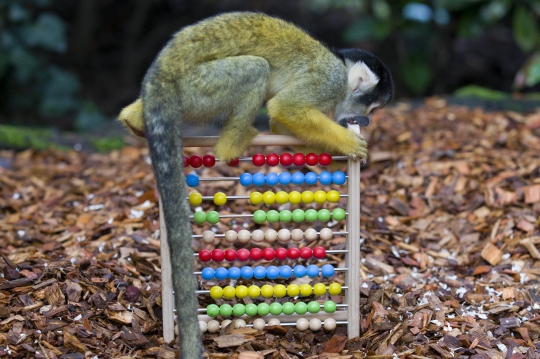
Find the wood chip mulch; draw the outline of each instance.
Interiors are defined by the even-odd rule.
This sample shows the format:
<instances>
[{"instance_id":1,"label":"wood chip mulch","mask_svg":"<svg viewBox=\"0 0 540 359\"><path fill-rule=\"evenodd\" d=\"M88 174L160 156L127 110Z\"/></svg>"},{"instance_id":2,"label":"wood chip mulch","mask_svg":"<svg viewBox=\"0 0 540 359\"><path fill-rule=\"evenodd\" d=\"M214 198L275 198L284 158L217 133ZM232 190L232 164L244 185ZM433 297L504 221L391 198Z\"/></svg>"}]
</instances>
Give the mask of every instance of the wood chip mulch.
<instances>
[{"instance_id":1,"label":"wood chip mulch","mask_svg":"<svg viewBox=\"0 0 540 359\"><path fill-rule=\"evenodd\" d=\"M380 112L365 133L370 143L370 158L362 173L361 337L347 340L342 326L332 332L301 332L292 327L277 326L261 332L248 328L233 329L232 325L215 334L203 335L209 358L237 358L240 352L259 351L264 358L511 358L540 358L540 112L528 114L450 107L441 99L435 98L414 109L404 104ZM107 154L50 151L0 152L0 300L0 358L175 358L177 346L162 339L158 210L152 172L146 148L140 144ZM255 190L230 182L207 182L197 189L205 196L220 191L239 195ZM245 163L238 168L218 167L197 171L202 176L232 176L253 168ZM228 227L254 229L246 220L227 220L214 227L219 234ZM252 212L255 207L236 200L224 208L231 213ZM336 237L332 241L308 243L331 249L344 249L344 238ZM338 266L343 265L343 256L334 255L328 259ZM279 148L254 149L265 153L285 151ZM206 154L206 149L190 149L188 153ZM195 250L208 246L196 239ZM212 301L201 295L201 305ZM206 228L193 228L198 234ZM205 203L204 210L214 208Z\"/></svg>"}]
</instances>

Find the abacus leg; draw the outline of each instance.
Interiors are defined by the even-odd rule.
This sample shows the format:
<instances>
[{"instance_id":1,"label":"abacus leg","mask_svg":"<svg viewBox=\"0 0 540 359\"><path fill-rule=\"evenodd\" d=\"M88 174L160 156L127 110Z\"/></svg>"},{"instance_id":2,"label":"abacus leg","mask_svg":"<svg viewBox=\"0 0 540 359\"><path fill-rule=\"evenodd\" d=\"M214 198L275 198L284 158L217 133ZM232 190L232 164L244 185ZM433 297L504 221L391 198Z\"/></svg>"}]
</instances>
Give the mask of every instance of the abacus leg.
<instances>
[{"instance_id":1,"label":"abacus leg","mask_svg":"<svg viewBox=\"0 0 540 359\"><path fill-rule=\"evenodd\" d=\"M165 221L162 217L163 210L161 200L159 200L160 230L161 269L162 273L162 299L163 321L163 333L164 341L168 343L174 340L174 299L172 289L172 274L170 256L170 251L167 239L167 235Z\"/></svg>"}]
</instances>

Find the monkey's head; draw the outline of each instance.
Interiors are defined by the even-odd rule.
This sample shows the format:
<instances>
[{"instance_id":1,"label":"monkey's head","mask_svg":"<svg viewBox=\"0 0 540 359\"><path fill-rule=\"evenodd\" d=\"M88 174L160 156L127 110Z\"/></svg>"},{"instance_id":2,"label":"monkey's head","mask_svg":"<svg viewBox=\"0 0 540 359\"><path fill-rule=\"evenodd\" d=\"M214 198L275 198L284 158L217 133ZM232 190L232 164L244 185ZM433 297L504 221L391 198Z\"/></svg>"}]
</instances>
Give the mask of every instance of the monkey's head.
<instances>
[{"instance_id":1,"label":"monkey's head","mask_svg":"<svg viewBox=\"0 0 540 359\"><path fill-rule=\"evenodd\" d=\"M383 107L393 98L394 92L394 86L391 74L389 70L381 60L371 53L357 49L340 49L335 54L342 59L347 67L348 73L347 93L344 101L339 104L334 112L334 118L341 126L346 127L350 124L358 124L364 127L370 124L372 114L377 110Z\"/></svg>"}]
</instances>

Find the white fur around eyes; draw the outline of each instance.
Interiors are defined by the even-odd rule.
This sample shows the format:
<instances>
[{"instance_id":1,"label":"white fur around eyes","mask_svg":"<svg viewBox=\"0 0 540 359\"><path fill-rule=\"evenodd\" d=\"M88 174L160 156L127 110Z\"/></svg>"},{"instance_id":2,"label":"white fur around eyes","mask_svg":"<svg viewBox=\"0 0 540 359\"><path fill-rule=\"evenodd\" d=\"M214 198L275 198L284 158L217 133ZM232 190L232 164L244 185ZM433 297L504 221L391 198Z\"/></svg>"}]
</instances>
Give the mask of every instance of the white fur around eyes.
<instances>
[{"instance_id":1,"label":"white fur around eyes","mask_svg":"<svg viewBox=\"0 0 540 359\"><path fill-rule=\"evenodd\" d=\"M350 89L355 92L366 92L376 86L379 81L378 77L364 62L360 61L351 66L349 70L348 77L348 84Z\"/></svg>"}]
</instances>

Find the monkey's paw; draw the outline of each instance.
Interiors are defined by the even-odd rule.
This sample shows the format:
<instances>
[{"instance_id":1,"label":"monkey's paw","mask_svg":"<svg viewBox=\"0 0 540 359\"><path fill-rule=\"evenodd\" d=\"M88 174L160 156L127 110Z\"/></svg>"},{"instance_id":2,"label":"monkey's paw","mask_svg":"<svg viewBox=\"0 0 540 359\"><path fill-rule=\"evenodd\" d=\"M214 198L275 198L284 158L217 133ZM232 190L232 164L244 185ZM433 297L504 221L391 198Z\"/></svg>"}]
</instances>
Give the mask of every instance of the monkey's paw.
<instances>
[{"instance_id":1,"label":"monkey's paw","mask_svg":"<svg viewBox=\"0 0 540 359\"><path fill-rule=\"evenodd\" d=\"M347 148L342 152L354 160L362 159L366 159L368 151L367 148L367 143L364 139L363 134L357 134L351 131L349 137L345 142L347 144Z\"/></svg>"}]
</instances>

